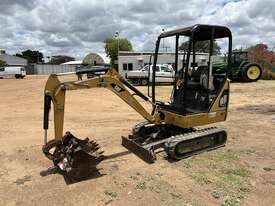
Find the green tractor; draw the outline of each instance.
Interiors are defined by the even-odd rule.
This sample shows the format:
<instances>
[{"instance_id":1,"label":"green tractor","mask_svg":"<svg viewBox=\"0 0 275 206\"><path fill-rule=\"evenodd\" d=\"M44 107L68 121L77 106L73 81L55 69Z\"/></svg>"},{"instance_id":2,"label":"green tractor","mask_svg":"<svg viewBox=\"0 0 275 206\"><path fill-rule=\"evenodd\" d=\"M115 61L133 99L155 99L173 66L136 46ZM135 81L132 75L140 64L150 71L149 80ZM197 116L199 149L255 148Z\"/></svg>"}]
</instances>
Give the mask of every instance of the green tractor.
<instances>
[{"instance_id":1,"label":"green tractor","mask_svg":"<svg viewBox=\"0 0 275 206\"><path fill-rule=\"evenodd\" d=\"M233 81L252 82L259 80L262 74L262 70L261 66L255 63L253 63L249 62L248 57L248 52L246 51L232 51L232 67L228 74L229 78ZM216 71L220 71L220 72L224 71L228 64L224 63L214 63L212 68Z\"/></svg>"}]
</instances>

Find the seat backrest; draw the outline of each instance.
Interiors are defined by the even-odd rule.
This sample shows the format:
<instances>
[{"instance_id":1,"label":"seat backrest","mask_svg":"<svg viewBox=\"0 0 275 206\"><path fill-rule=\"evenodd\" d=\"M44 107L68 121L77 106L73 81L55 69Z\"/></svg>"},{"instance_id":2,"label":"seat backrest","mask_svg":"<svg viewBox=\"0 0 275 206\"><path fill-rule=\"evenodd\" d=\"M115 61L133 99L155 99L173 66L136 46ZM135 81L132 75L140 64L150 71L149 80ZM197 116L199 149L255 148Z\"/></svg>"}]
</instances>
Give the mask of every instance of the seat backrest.
<instances>
[{"instance_id":1,"label":"seat backrest","mask_svg":"<svg viewBox=\"0 0 275 206\"><path fill-rule=\"evenodd\" d=\"M195 70L193 71L191 77L195 80L193 81L200 82L201 75L202 73L207 71L208 70L208 66L200 66Z\"/></svg>"}]
</instances>

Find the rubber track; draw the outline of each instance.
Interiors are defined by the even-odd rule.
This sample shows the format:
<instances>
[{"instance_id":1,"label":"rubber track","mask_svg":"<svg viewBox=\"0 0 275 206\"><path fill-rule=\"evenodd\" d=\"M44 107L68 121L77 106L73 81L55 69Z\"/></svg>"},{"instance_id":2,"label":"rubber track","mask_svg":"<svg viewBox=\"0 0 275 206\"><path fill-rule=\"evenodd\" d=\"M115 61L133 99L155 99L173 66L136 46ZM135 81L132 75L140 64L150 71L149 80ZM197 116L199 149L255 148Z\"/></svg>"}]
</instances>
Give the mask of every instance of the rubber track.
<instances>
[{"instance_id":1,"label":"rubber track","mask_svg":"<svg viewBox=\"0 0 275 206\"><path fill-rule=\"evenodd\" d=\"M206 128L183 134L176 135L171 137L165 144L165 150L169 157L173 159L177 159L177 160L192 156L193 155L200 153L204 151L212 150L225 145L226 139L226 135L224 143L214 146L215 147L206 148L196 151L188 153L188 155L178 156L175 152L176 147L178 143L189 140L196 139L201 137L205 137L210 135L217 134L221 132L226 134L226 131L223 129L218 128L214 127L209 127L211 128Z\"/></svg>"}]
</instances>

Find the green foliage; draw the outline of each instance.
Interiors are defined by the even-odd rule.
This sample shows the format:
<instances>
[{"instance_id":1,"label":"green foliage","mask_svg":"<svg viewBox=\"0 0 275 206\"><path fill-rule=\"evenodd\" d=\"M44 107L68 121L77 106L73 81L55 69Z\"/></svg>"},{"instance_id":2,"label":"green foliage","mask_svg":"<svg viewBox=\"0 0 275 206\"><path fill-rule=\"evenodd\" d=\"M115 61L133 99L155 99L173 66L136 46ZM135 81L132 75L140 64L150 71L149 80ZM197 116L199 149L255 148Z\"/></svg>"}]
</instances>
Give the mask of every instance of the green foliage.
<instances>
[{"instance_id":1,"label":"green foliage","mask_svg":"<svg viewBox=\"0 0 275 206\"><path fill-rule=\"evenodd\" d=\"M234 150L228 149L223 152L219 153L219 155L214 156L213 159L217 161L223 161L234 160L238 160L240 157L241 152L238 150Z\"/></svg>"},{"instance_id":2,"label":"green foliage","mask_svg":"<svg viewBox=\"0 0 275 206\"><path fill-rule=\"evenodd\" d=\"M6 66L7 64L5 61L1 60L0 61L0 66L3 67L1 66Z\"/></svg>"},{"instance_id":3,"label":"green foliage","mask_svg":"<svg viewBox=\"0 0 275 206\"><path fill-rule=\"evenodd\" d=\"M76 59L74 58L69 56L63 55L56 55L58 56L53 56L49 62L49 64L61 64L69 61L73 61Z\"/></svg>"},{"instance_id":4,"label":"green foliage","mask_svg":"<svg viewBox=\"0 0 275 206\"><path fill-rule=\"evenodd\" d=\"M230 175L230 174L239 176L244 177L249 177L251 174L251 172L245 168L237 168L233 169L229 169L225 171L225 173Z\"/></svg>"},{"instance_id":5,"label":"green foliage","mask_svg":"<svg viewBox=\"0 0 275 206\"><path fill-rule=\"evenodd\" d=\"M26 50L24 51L20 54L18 53L17 52L15 56L21 57L22 58L27 59L27 60L29 64L32 63L43 63L43 53L42 53L38 51Z\"/></svg>"},{"instance_id":6,"label":"green foliage","mask_svg":"<svg viewBox=\"0 0 275 206\"><path fill-rule=\"evenodd\" d=\"M203 52L208 53L209 51L210 45L210 41L199 41L195 43L195 51L198 52ZM214 41L213 46L213 53L214 55L219 54L220 54L220 49L221 49L219 45L218 45L216 41ZM179 50L187 51L188 49L189 41L185 41L187 42L183 42L179 47Z\"/></svg>"},{"instance_id":7,"label":"green foliage","mask_svg":"<svg viewBox=\"0 0 275 206\"><path fill-rule=\"evenodd\" d=\"M124 38L119 39L113 38L107 38L104 40L105 46L105 51L107 55L108 56L109 56L111 60L111 66L114 66L115 60L119 59L118 58L118 48L119 46L119 51L132 51L132 45L130 41Z\"/></svg>"}]
</instances>

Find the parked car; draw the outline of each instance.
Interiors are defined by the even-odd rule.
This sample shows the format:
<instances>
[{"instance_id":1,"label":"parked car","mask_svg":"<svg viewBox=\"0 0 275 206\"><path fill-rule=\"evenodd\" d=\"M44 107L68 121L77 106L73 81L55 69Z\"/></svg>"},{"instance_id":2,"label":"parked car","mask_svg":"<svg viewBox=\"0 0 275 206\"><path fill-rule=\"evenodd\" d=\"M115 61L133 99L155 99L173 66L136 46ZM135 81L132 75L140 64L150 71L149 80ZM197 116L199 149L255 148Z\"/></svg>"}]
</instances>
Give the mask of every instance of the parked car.
<instances>
[{"instance_id":1,"label":"parked car","mask_svg":"<svg viewBox=\"0 0 275 206\"><path fill-rule=\"evenodd\" d=\"M126 80L127 78L130 82L135 83L141 85L148 85L149 81L148 75L149 73L149 65L147 65L142 68L143 69L133 71L129 71L126 76ZM157 64L156 67L156 77L155 82L158 83L173 83L174 71L166 65ZM152 80L152 64L150 67L150 83Z\"/></svg>"},{"instance_id":2,"label":"parked car","mask_svg":"<svg viewBox=\"0 0 275 206\"><path fill-rule=\"evenodd\" d=\"M23 79L26 75L26 71L24 67L0 67L0 78L9 77L14 77L18 79L20 78Z\"/></svg>"}]
</instances>

